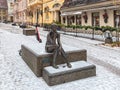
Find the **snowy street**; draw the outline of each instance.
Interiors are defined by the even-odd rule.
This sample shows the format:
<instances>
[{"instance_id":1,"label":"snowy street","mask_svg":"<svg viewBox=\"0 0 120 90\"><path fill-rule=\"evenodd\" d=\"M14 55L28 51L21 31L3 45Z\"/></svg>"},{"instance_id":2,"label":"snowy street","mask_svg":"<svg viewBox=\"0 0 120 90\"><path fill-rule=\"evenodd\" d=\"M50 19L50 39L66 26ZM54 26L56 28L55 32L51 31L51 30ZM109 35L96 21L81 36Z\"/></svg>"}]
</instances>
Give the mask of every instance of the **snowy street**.
<instances>
[{"instance_id":1,"label":"snowy street","mask_svg":"<svg viewBox=\"0 0 120 90\"><path fill-rule=\"evenodd\" d=\"M10 24L6 24L0 23L0 90L68 90L66 89L71 90L120 90L120 84L119 86L120 80L120 48L113 48L105 46L99 45L104 42L88 39L61 34L61 40L62 44L67 45L71 47L75 47L81 49L85 49L87 50L88 62L92 63L96 65L96 76L84 79L82 79L63 84L52 86L48 86L45 81L41 78L36 77L34 74L26 64L23 59L19 56L19 51L21 47L21 44L32 44L37 43L42 44L37 41L36 40L35 36L26 36L22 34L22 29L21 29L17 26L11 26ZM45 45L47 32L40 28L39 27L39 31L41 36L42 41L44 41L41 43ZM45 48L41 48L39 49L43 49Z\"/></svg>"}]
</instances>

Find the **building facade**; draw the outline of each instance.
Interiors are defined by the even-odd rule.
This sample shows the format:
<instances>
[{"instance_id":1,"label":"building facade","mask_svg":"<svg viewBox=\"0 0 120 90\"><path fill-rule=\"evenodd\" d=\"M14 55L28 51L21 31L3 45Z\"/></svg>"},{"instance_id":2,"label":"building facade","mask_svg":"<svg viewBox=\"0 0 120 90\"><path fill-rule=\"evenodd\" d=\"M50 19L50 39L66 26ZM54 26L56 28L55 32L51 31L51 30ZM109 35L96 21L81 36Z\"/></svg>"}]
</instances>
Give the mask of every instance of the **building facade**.
<instances>
[{"instance_id":1,"label":"building facade","mask_svg":"<svg viewBox=\"0 0 120 90\"><path fill-rule=\"evenodd\" d=\"M82 25L99 26L105 26L120 27L120 0L65 0L65 1L61 9L61 13L62 23L66 25Z\"/></svg>"},{"instance_id":2,"label":"building facade","mask_svg":"<svg viewBox=\"0 0 120 90\"><path fill-rule=\"evenodd\" d=\"M7 0L0 0L0 22L2 22L7 21L8 11L8 9Z\"/></svg>"},{"instance_id":3,"label":"building facade","mask_svg":"<svg viewBox=\"0 0 120 90\"><path fill-rule=\"evenodd\" d=\"M8 4L8 20L9 22L13 22L13 5L14 7L13 3L14 5L14 0L7 0Z\"/></svg>"},{"instance_id":4,"label":"building facade","mask_svg":"<svg viewBox=\"0 0 120 90\"><path fill-rule=\"evenodd\" d=\"M61 22L61 16L60 18L61 12L60 14L60 9L64 1L65 0L15 0L14 3L14 22L23 22L33 25L37 23L38 24L42 26L45 23L60 22Z\"/></svg>"},{"instance_id":5,"label":"building facade","mask_svg":"<svg viewBox=\"0 0 120 90\"><path fill-rule=\"evenodd\" d=\"M28 10L27 21L30 23L28 24L33 24L33 25L37 23L37 24L41 24L42 20L43 20L42 17L42 6L43 0L28 0L27 3L28 1L27 12Z\"/></svg>"},{"instance_id":6,"label":"building facade","mask_svg":"<svg viewBox=\"0 0 120 90\"><path fill-rule=\"evenodd\" d=\"M21 23L27 23L27 0L15 0L14 3L14 12L13 10L14 14L14 22Z\"/></svg>"},{"instance_id":7,"label":"building facade","mask_svg":"<svg viewBox=\"0 0 120 90\"><path fill-rule=\"evenodd\" d=\"M60 9L63 4L64 0L44 0L43 5L43 21L44 19L43 23L48 23L57 22L61 22L61 16L60 18L61 12L60 14Z\"/></svg>"}]
</instances>

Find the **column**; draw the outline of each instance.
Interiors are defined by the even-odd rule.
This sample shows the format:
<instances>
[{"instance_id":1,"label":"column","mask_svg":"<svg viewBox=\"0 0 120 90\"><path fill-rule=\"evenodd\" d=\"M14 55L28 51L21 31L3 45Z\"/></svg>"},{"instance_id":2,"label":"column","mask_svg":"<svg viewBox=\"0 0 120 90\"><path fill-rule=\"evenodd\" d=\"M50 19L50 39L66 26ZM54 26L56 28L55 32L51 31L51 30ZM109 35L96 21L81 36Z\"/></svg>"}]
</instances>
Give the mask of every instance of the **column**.
<instances>
[{"instance_id":1,"label":"column","mask_svg":"<svg viewBox=\"0 0 120 90\"><path fill-rule=\"evenodd\" d=\"M59 11L56 11L56 19L59 23L60 19L59 21L60 18L59 17Z\"/></svg>"},{"instance_id":2,"label":"column","mask_svg":"<svg viewBox=\"0 0 120 90\"><path fill-rule=\"evenodd\" d=\"M65 16L65 25L68 25L68 22L67 17L69 16Z\"/></svg>"},{"instance_id":3,"label":"column","mask_svg":"<svg viewBox=\"0 0 120 90\"><path fill-rule=\"evenodd\" d=\"M63 16L61 16L61 23L64 24L63 21Z\"/></svg>"},{"instance_id":4,"label":"column","mask_svg":"<svg viewBox=\"0 0 120 90\"><path fill-rule=\"evenodd\" d=\"M76 26L76 22L77 20L76 15L74 15L74 19L75 19L74 23Z\"/></svg>"}]
</instances>

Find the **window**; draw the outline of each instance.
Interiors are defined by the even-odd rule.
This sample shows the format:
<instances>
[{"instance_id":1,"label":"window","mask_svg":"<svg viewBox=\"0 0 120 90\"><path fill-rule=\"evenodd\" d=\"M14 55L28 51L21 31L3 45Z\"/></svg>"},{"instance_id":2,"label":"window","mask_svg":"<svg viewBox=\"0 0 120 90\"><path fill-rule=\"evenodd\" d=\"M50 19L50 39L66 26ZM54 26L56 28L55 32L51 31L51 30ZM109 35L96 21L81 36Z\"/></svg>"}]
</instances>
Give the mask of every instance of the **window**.
<instances>
[{"instance_id":1,"label":"window","mask_svg":"<svg viewBox=\"0 0 120 90\"><path fill-rule=\"evenodd\" d=\"M67 22L66 21L64 16L63 19L63 23Z\"/></svg>"},{"instance_id":2,"label":"window","mask_svg":"<svg viewBox=\"0 0 120 90\"><path fill-rule=\"evenodd\" d=\"M6 18L7 17L3 16L3 20L6 20Z\"/></svg>"},{"instance_id":3,"label":"window","mask_svg":"<svg viewBox=\"0 0 120 90\"><path fill-rule=\"evenodd\" d=\"M57 8L61 6L59 3L57 3L53 5L53 8Z\"/></svg>"},{"instance_id":4,"label":"window","mask_svg":"<svg viewBox=\"0 0 120 90\"><path fill-rule=\"evenodd\" d=\"M4 9L3 14L4 15L6 15L6 11Z\"/></svg>"},{"instance_id":5,"label":"window","mask_svg":"<svg viewBox=\"0 0 120 90\"><path fill-rule=\"evenodd\" d=\"M47 6L44 10L46 19L49 19L49 7Z\"/></svg>"},{"instance_id":6,"label":"window","mask_svg":"<svg viewBox=\"0 0 120 90\"><path fill-rule=\"evenodd\" d=\"M11 7L13 7L13 3L11 1L10 6Z\"/></svg>"},{"instance_id":7,"label":"window","mask_svg":"<svg viewBox=\"0 0 120 90\"><path fill-rule=\"evenodd\" d=\"M49 12L46 12L46 19L49 19Z\"/></svg>"},{"instance_id":8,"label":"window","mask_svg":"<svg viewBox=\"0 0 120 90\"><path fill-rule=\"evenodd\" d=\"M120 28L120 10L115 10L114 13L114 20L115 26L114 24L115 27Z\"/></svg>"},{"instance_id":9,"label":"window","mask_svg":"<svg viewBox=\"0 0 120 90\"><path fill-rule=\"evenodd\" d=\"M96 12L92 13L92 26L100 26L99 13L100 12Z\"/></svg>"},{"instance_id":10,"label":"window","mask_svg":"<svg viewBox=\"0 0 120 90\"><path fill-rule=\"evenodd\" d=\"M68 23L68 25L72 25L74 23L75 19L75 17L73 16L69 16L67 17Z\"/></svg>"},{"instance_id":11,"label":"window","mask_svg":"<svg viewBox=\"0 0 120 90\"><path fill-rule=\"evenodd\" d=\"M76 15L76 25L81 25L81 15Z\"/></svg>"}]
</instances>

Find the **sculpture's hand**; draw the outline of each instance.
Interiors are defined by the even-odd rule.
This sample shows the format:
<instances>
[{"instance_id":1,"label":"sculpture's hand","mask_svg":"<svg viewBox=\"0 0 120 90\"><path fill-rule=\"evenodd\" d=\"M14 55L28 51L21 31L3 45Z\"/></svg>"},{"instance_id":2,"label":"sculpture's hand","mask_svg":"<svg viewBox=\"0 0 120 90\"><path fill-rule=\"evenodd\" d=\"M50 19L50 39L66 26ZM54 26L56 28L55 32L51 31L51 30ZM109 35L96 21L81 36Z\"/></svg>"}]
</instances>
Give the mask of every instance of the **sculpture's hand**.
<instances>
[{"instance_id":1,"label":"sculpture's hand","mask_svg":"<svg viewBox=\"0 0 120 90\"><path fill-rule=\"evenodd\" d=\"M59 47L59 48L61 52L62 46Z\"/></svg>"}]
</instances>

